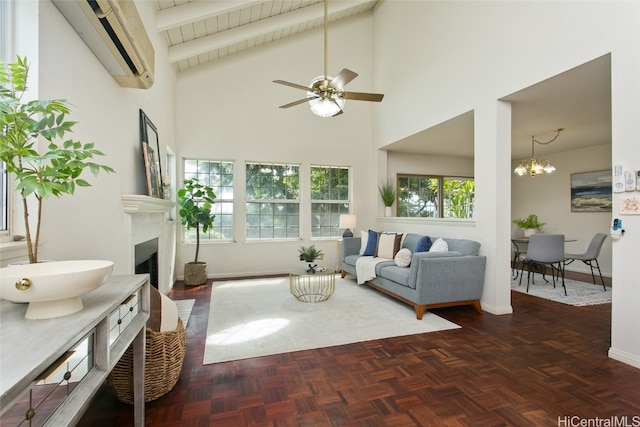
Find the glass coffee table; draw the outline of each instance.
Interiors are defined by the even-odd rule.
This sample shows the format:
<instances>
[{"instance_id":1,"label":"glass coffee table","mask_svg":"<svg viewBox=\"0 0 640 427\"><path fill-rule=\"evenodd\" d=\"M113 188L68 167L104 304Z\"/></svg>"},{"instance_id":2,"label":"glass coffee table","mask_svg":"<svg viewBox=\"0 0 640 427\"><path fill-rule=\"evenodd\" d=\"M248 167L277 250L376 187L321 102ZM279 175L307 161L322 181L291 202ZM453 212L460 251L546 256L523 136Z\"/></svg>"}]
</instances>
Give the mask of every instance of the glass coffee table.
<instances>
[{"instance_id":1,"label":"glass coffee table","mask_svg":"<svg viewBox=\"0 0 640 427\"><path fill-rule=\"evenodd\" d=\"M290 288L290 293L300 301L305 302L321 302L327 300L333 293L335 289L335 272L331 270L308 272L304 269L300 268L291 270L289 274Z\"/></svg>"}]
</instances>

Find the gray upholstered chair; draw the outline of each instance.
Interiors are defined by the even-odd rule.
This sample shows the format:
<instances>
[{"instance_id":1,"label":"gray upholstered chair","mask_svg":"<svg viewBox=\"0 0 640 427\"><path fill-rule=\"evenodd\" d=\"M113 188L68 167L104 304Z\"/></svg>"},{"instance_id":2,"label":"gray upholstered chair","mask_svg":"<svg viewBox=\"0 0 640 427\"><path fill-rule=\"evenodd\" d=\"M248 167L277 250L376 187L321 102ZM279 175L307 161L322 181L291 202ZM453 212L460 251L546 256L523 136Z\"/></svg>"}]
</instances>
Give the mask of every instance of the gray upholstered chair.
<instances>
[{"instance_id":1,"label":"gray upholstered chair","mask_svg":"<svg viewBox=\"0 0 640 427\"><path fill-rule=\"evenodd\" d=\"M527 292L528 292L533 268L537 266L542 267L542 272L547 265L551 266L552 272L552 277L554 288L556 287L556 274L561 280L565 295L567 295L566 287L564 281L564 263L565 259L564 246L564 242L565 238L563 234L533 234L530 238L526 256L524 263L527 267ZM522 281L522 273L521 271L520 285Z\"/></svg>"},{"instance_id":2,"label":"gray upholstered chair","mask_svg":"<svg viewBox=\"0 0 640 427\"><path fill-rule=\"evenodd\" d=\"M566 253L564 264L566 266L576 260L580 260L581 261L590 267L592 276L593 283L596 284L596 280L594 272L594 265L597 269L604 289L606 292L606 288L598 262L598 258L603 244L606 239L607 235L603 233L596 233L593 237L585 253L578 254Z\"/></svg>"}]
</instances>

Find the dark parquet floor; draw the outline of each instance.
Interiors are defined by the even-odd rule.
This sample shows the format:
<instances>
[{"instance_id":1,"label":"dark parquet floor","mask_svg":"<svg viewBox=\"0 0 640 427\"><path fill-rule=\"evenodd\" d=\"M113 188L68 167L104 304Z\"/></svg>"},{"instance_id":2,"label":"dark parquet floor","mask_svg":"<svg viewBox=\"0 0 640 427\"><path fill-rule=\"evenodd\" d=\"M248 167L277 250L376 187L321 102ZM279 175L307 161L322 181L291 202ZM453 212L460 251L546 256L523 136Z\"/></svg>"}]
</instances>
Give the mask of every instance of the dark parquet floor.
<instances>
[{"instance_id":1,"label":"dark parquet floor","mask_svg":"<svg viewBox=\"0 0 640 427\"><path fill-rule=\"evenodd\" d=\"M640 426L640 370L609 358L611 305L573 307L514 292L512 296L513 314L497 316L486 313L479 315L470 307L438 309L435 313L460 325L460 329L394 338L210 365L202 365L210 294L210 286L186 287L179 282L169 296L175 299L195 298L196 302L187 329L187 352L180 380L172 392L146 405L146 425L162 427L216 426L225 427L269 426L293 427L314 426L567 426L615 424L578 424L582 422L625 422ZM130 426L133 418L132 406L117 402L108 388L102 387L81 421L80 426Z\"/></svg>"}]
</instances>

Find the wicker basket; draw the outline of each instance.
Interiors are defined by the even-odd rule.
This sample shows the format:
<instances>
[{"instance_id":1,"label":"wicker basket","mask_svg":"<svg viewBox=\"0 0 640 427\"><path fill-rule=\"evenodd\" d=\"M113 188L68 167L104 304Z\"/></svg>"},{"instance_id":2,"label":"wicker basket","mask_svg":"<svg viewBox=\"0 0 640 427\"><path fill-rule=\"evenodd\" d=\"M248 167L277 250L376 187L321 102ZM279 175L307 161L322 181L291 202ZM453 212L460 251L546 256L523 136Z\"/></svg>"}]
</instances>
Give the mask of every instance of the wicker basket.
<instances>
[{"instance_id":1,"label":"wicker basket","mask_svg":"<svg viewBox=\"0 0 640 427\"><path fill-rule=\"evenodd\" d=\"M173 331L159 332L146 328L145 380L144 396L146 402L154 400L169 392L175 385L179 378L183 363L186 350L186 340L184 327L182 321L178 318L178 327ZM132 404L134 400L133 383L133 349L129 347L109 375L108 382L118 400L125 403Z\"/></svg>"}]
</instances>

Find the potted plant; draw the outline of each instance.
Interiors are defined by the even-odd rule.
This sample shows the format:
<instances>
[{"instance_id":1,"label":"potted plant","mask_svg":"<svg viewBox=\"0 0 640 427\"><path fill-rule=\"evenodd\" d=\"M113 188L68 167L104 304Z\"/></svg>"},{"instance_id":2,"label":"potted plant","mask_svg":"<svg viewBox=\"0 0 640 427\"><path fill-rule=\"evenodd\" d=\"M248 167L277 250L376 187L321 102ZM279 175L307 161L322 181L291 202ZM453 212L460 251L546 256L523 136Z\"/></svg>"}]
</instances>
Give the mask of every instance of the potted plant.
<instances>
[{"instance_id":1,"label":"potted plant","mask_svg":"<svg viewBox=\"0 0 640 427\"><path fill-rule=\"evenodd\" d=\"M385 216L392 216L392 210L391 208L396 198L396 192L394 184L388 179L386 183L378 187L383 203L385 206Z\"/></svg>"},{"instance_id":2,"label":"potted plant","mask_svg":"<svg viewBox=\"0 0 640 427\"><path fill-rule=\"evenodd\" d=\"M317 268L317 264L311 264L317 259L323 259L324 255L321 250L316 249L314 245L308 246L310 247L301 246L298 251L299 253L299 259L308 263L308 267L309 267L306 271L310 273L314 273L316 268Z\"/></svg>"},{"instance_id":3,"label":"potted plant","mask_svg":"<svg viewBox=\"0 0 640 427\"><path fill-rule=\"evenodd\" d=\"M539 222L537 215L531 213L528 217L520 219L516 219L511 222L516 224L518 228L524 229L525 237L529 237L546 224Z\"/></svg>"},{"instance_id":4,"label":"potted plant","mask_svg":"<svg viewBox=\"0 0 640 427\"><path fill-rule=\"evenodd\" d=\"M187 230L195 229L196 241L196 248L194 261L185 263L184 274L184 280L186 285L197 285L205 283L207 278L207 266L206 262L198 262L200 243L200 231L206 232L213 227L215 216L211 211L216 196L212 188L200 183L197 178L192 178L183 180L183 187L178 192L179 215L181 216L181 223L185 226Z\"/></svg>"},{"instance_id":5,"label":"potted plant","mask_svg":"<svg viewBox=\"0 0 640 427\"><path fill-rule=\"evenodd\" d=\"M52 196L73 195L77 187L86 187L92 185L81 177L84 170L88 169L95 177L100 171L111 172L115 171L111 167L92 162L93 156L103 156L103 153L94 148L94 143L83 143L69 139L65 140L59 145L52 141L59 139L63 140L67 132L71 131L76 122L67 121L66 116L71 111L65 99L23 101L27 89L27 79L29 68L26 57L22 58L18 56L15 63L0 62L0 131L0 160L5 163L7 172L13 176L18 191L22 200L24 221L29 263L37 263L43 214L42 206L44 200ZM36 200L35 231L29 219L31 206L28 202L31 197ZM49 142L47 148L38 150L38 141L40 137Z\"/></svg>"}]
</instances>

